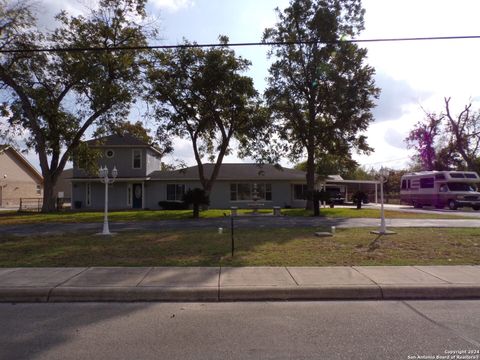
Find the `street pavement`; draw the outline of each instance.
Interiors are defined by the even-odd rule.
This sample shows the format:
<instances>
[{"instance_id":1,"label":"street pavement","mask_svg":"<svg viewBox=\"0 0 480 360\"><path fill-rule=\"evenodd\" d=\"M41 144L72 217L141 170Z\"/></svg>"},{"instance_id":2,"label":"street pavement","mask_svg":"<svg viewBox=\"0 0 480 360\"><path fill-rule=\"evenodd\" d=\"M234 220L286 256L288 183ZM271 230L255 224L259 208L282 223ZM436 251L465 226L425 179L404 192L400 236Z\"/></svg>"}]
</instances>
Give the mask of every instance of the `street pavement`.
<instances>
[{"instance_id":1,"label":"street pavement","mask_svg":"<svg viewBox=\"0 0 480 360\"><path fill-rule=\"evenodd\" d=\"M115 301L119 302L140 301L184 301L205 302L285 300L347 300L438 299L480 299L480 266L372 266L336 267L100 267L66 268L0 268L0 302L80 302Z\"/></svg>"},{"instance_id":2,"label":"street pavement","mask_svg":"<svg viewBox=\"0 0 480 360\"><path fill-rule=\"evenodd\" d=\"M194 360L307 359L403 360L412 359L479 359L480 343L480 301L338 301L316 302L235 302L213 303L73 303L39 304L0 304L0 316L2 323L0 334L0 359L28 359L42 360L99 359L104 360L143 359Z\"/></svg>"},{"instance_id":3,"label":"street pavement","mask_svg":"<svg viewBox=\"0 0 480 360\"><path fill-rule=\"evenodd\" d=\"M239 228L276 228L309 227L329 228L333 226L340 228L371 227L378 227L381 219L365 218L325 218L321 217L257 216L239 216L234 218L234 227ZM137 222L110 222L110 231L114 232L131 231L156 231L178 229L206 229L211 228L215 229L219 227L230 228L231 218L227 216L222 218L169 220ZM24 235L38 234L49 235L82 232L101 232L102 223L41 223L37 224L0 225L0 240L2 235ZM442 228L451 227L474 228L480 227L480 219L462 219L386 219L386 227L427 227Z\"/></svg>"}]
</instances>

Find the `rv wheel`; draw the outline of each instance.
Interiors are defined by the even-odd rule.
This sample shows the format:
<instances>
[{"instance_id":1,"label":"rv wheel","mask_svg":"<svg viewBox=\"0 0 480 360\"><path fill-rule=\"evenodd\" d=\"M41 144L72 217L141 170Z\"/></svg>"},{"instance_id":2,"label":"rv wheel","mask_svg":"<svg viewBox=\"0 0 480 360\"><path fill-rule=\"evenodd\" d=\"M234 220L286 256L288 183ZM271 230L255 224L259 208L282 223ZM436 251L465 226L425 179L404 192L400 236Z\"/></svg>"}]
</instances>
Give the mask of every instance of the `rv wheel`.
<instances>
[{"instance_id":1,"label":"rv wheel","mask_svg":"<svg viewBox=\"0 0 480 360\"><path fill-rule=\"evenodd\" d=\"M473 210L478 210L476 211L480 210L480 206L472 206Z\"/></svg>"},{"instance_id":2,"label":"rv wheel","mask_svg":"<svg viewBox=\"0 0 480 360\"><path fill-rule=\"evenodd\" d=\"M453 200L449 200L448 205L449 209L452 210L457 210L457 205L455 201Z\"/></svg>"}]
</instances>

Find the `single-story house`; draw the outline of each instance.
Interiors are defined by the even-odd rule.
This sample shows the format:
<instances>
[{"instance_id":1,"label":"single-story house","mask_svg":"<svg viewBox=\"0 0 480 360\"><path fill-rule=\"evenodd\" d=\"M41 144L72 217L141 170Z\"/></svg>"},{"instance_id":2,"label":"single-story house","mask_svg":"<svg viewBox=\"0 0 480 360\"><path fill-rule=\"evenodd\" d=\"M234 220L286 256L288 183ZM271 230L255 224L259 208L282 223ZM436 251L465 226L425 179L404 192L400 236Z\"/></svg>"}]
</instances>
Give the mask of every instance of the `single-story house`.
<instances>
[{"instance_id":1,"label":"single-story house","mask_svg":"<svg viewBox=\"0 0 480 360\"><path fill-rule=\"evenodd\" d=\"M15 208L19 208L21 200L30 206L38 206L34 204L41 204L43 193L43 177L29 161L18 151L10 145L0 145L0 207Z\"/></svg>"},{"instance_id":2,"label":"single-story house","mask_svg":"<svg viewBox=\"0 0 480 360\"><path fill-rule=\"evenodd\" d=\"M112 135L98 139L87 141L88 146L98 149L103 155L99 162L99 167L108 167L110 174L114 166L119 172L113 184L109 185L109 209L162 209L160 202L180 202L184 193L189 189L202 188L199 178L197 166L171 171L161 171L161 151L129 135ZM225 163L221 165L219 173L210 193L210 207L224 209L232 207L247 208L254 204L261 208L284 207L300 208L305 206L306 188L306 172L270 164ZM72 189L72 207L79 209L102 209L104 205L104 196L105 186L98 176L89 175L74 161L73 175L71 179ZM214 164L204 164L205 177L209 178L213 170ZM334 186L326 183L327 191L330 186L339 187L337 183L344 180L337 176L330 179L337 181ZM339 185L345 190L345 186Z\"/></svg>"}]
</instances>

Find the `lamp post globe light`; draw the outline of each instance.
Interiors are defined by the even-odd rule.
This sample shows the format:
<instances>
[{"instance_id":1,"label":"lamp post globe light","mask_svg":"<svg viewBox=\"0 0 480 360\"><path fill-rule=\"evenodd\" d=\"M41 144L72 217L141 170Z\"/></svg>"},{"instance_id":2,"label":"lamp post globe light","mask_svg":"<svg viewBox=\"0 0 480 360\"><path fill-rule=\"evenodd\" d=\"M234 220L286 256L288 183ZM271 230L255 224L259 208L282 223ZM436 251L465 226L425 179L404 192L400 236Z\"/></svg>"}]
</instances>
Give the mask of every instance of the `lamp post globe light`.
<instances>
[{"instance_id":1,"label":"lamp post globe light","mask_svg":"<svg viewBox=\"0 0 480 360\"><path fill-rule=\"evenodd\" d=\"M109 230L108 217L108 185L113 183L118 175L118 171L114 165L114 167L111 172L112 178L107 177L109 172L107 166L103 167L100 167L99 172L99 177L101 182L105 184L105 199L104 214L104 218L103 231L99 235L112 235Z\"/></svg>"}]
</instances>

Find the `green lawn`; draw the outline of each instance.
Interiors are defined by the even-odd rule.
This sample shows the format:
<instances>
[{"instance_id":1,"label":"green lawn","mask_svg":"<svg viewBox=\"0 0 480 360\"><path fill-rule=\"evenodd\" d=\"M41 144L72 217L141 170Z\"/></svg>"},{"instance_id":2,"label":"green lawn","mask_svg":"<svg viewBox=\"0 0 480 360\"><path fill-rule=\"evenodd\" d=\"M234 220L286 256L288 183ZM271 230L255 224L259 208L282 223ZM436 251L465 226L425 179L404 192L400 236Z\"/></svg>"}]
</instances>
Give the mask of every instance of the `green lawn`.
<instances>
[{"instance_id":1,"label":"green lawn","mask_svg":"<svg viewBox=\"0 0 480 360\"><path fill-rule=\"evenodd\" d=\"M197 230L120 233L111 237L106 237L90 234L76 234L20 237L12 236L2 236L0 243L0 267L59 266L341 266L364 265L393 265L480 264L480 229L453 229L399 228L396 235L387 236L382 238L378 249L369 252L368 245L375 237L366 228L338 229L334 237L321 238L314 236L313 232L321 229L304 228L284 229L238 229L235 234L236 244L236 252L234 258L230 256L231 242L229 233L220 234L214 228L207 230Z\"/></svg>"},{"instance_id":2,"label":"green lawn","mask_svg":"<svg viewBox=\"0 0 480 360\"><path fill-rule=\"evenodd\" d=\"M29 224L51 222L70 223L103 222L103 212L69 211L45 214L39 213L19 213L14 211L0 213L0 225ZM187 219L192 217L192 210L132 210L130 211L117 211L109 212L109 221L116 222L151 221L178 219ZM373 209L363 208L359 210L352 208L322 208L319 215L323 217L342 218L379 218L380 214L378 209ZM401 218L430 219L435 218L439 219L462 218L458 216L445 214L416 214L386 210L385 213L386 218ZM230 216L230 210L213 209L200 212L200 218L209 218L222 217L226 215ZM286 216L312 216L312 212L301 209L282 209L282 214ZM251 214L252 211L248 209L238 209L239 215ZM258 213L267 214L271 214L273 210L261 209Z\"/></svg>"}]
</instances>

